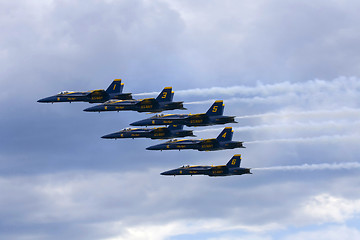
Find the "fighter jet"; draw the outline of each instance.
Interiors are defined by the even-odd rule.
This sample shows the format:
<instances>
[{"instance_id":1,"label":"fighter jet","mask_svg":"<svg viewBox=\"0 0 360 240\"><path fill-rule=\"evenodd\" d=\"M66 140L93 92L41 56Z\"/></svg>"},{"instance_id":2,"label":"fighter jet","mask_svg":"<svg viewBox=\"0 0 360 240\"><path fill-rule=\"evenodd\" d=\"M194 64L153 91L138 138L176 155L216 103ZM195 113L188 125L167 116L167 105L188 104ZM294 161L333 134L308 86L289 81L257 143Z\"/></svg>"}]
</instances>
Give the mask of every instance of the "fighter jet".
<instances>
[{"instance_id":1,"label":"fighter jet","mask_svg":"<svg viewBox=\"0 0 360 240\"><path fill-rule=\"evenodd\" d=\"M238 123L234 120L235 116L223 116L224 105L222 100L216 100L206 113L196 114L158 114L152 117L132 123L129 125L136 126L162 125L176 124L180 125L193 126L206 126L219 124L234 123Z\"/></svg>"},{"instance_id":2,"label":"fighter jet","mask_svg":"<svg viewBox=\"0 0 360 240\"><path fill-rule=\"evenodd\" d=\"M242 168L240 167L241 161L241 156L239 153L238 155L234 155L226 165L212 166L185 166L175 169L167 171L161 173L161 175L168 175L172 176L181 175L207 175L211 177L222 176L240 175L245 174L253 174L250 172L250 168Z\"/></svg>"},{"instance_id":3,"label":"fighter jet","mask_svg":"<svg viewBox=\"0 0 360 240\"><path fill-rule=\"evenodd\" d=\"M228 149L241 148L245 148L241 142L236 141L232 141L233 131L231 127L225 127L221 133L220 133L216 139L207 139L193 140L185 139L175 140L171 140L161 144L151 146L145 149L150 150L176 150L191 149L201 151L211 151Z\"/></svg>"},{"instance_id":4,"label":"fighter jet","mask_svg":"<svg viewBox=\"0 0 360 240\"><path fill-rule=\"evenodd\" d=\"M192 130L183 130L183 125L170 125L169 127L151 128L132 128L124 129L118 132L109 134L101 137L105 139L130 138L140 138L163 139L168 139L177 137L181 137L194 136Z\"/></svg>"},{"instance_id":5,"label":"fighter jet","mask_svg":"<svg viewBox=\"0 0 360 240\"><path fill-rule=\"evenodd\" d=\"M102 89L100 90L93 90L85 92L63 91L56 95L44 98L37 101L38 102L43 103L66 102L81 102L98 103L102 103L107 101L111 99L121 99L123 100L128 99L132 99L131 93L122 93L124 85L121 81L121 79L115 79L107 89L106 91Z\"/></svg>"},{"instance_id":6,"label":"fighter jet","mask_svg":"<svg viewBox=\"0 0 360 240\"><path fill-rule=\"evenodd\" d=\"M129 110L141 112L161 112L167 110L181 109L183 110L187 109L183 107L183 102L174 102L172 101L174 94L171 87L165 87L161 93L159 94L157 98L150 98L138 100L123 100L119 101L115 100L111 100L99 105L92 107L84 109L84 111L89 112L115 111L122 111Z\"/></svg>"}]
</instances>

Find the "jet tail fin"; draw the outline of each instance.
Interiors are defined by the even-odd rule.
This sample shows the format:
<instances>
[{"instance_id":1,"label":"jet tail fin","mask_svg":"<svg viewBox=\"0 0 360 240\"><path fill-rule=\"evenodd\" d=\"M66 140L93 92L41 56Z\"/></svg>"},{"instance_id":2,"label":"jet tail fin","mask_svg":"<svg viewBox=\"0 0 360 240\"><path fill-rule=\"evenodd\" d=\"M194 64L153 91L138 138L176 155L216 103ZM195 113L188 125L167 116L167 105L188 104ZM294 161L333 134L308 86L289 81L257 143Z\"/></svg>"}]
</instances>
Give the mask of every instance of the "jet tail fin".
<instances>
[{"instance_id":1,"label":"jet tail fin","mask_svg":"<svg viewBox=\"0 0 360 240\"><path fill-rule=\"evenodd\" d=\"M165 87L159 95L157 96L156 100L159 102L171 102L173 98L174 94L173 90L172 92L172 87Z\"/></svg>"},{"instance_id":2,"label":"jet tail fin","mask_svg":"<svg viewBox=\"0 0 360 240\"><path fill-rule=\"evenodd\" d=\"M241 161L241 154L237 154L235 155L234 155L226 165L227 167L231 168L236 167L240 167Z\"/></svg>"},{"instance_id":3,"label":"jet tail fin","mask_svg":"<svg viewBox=\"0 0 360 240\"><path fill-rule=\"evenodd\" d=\"M115 79L110 85L107 89L106 92L109 94L117 94L122 93L124 85L121 81L121 79Z\"/></svg>"},{"instance_id":4,"label":"jet tail fin","mask_svg":"<svg viewBox=\"0 0 360 240\"><path fill-rule=\"evenodd\" d=\"M223 115L224 107L223 101L222 100L218 100L216 101L215 101L211 107L210 107L206 113L206 115L211 116Z\"/></svg>"},{"instance_id":5,"label":"jet tail fin","mask_svg":"<svg viewBox=\"0 0 360 240\"><path fill-rule=\"evenodd\" d=\"M182 130L184 126L182 125L169 125L168 129L171 130Z\"/></svg>"},{"instance_id":6,"label":"jet tail fin","mask_svg":"<svg viewBox=\"0 0 360 240\"><path fill-rule=\"evenodd\" d=\"M223 141L231 141L233 136L233 132L232 127L225 127L221 133L220 133L216 139L220 142Z\"/></svg>"}]
</instances>

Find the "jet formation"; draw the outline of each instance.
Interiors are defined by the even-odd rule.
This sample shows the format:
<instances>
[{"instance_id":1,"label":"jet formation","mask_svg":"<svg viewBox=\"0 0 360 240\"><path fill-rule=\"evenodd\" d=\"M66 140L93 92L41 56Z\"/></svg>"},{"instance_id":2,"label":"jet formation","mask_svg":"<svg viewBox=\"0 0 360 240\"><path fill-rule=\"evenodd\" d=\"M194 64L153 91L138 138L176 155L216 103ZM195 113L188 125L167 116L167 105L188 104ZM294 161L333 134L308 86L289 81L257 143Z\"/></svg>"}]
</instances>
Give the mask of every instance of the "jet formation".
<instances>
[{"instance_id":1,"label":"jet formation","mask_svg":"<svg viewBox=\"0 0 360 240\"><path fill-rule=\"evenodd\" d=\"M124 111L132 111L154 113L158 113L169 110L186 110L183 105L183 102L173 102L174 93L171 87L165 87L159 95L155 98L133 99L131 93L122 93L124 85L120 79L115 79L106 90L93 90L84 92L64 91L58 94L38 100L39 103L76 102L100 103L101 104L83 110L87 112ZM130 126L150 126L165 125L165 127L143 128L128 128L102 136L103 139L145 138L155 139L170 139L182 137L195 137L193 130L183 130L184 126L193 127L217 125L221 125L229 123L237 123L234 116L223 116L224 104L222 100L216 100L206 113L192 114L157 114L152 117L131 123ZM192 140L188 139L175 139L145 148L148 150L180 150L191 149L201 151L211 151L240 148L245 148L242 141L232 141L233 131L231 127L225 127L217 138ZM229 162L225 165L215 166L186 166L160 173L162 175L196 175L223 176L251 174L250 168L240 168L241 156L238 154L233 156Z\"/></svg>"},{"instance_id":2,"label":"jet formation","mask_svg":"<svg viewBox=\"0 0 360 240\"><path fill-rule=\"evenodd\" d=\"M243 146L243 142L236 141L232 141L233 131L231 127L225 127L222 131L217 138L208 139L192 140L187 139L175 140L171 140L164 143L148 147L147 150L180 150L191 149L201 151L212 151L229 149L240 148L246 148Z\"/></svg>"},{"instance_id":3,"label":"jet formation","mask_svg":"<svg viewBox=\"0 0 360 240\"><path fill-rule=\"evenodd\" d=\"M180 175L207 175L211 177L224 176L238 175L249 174L253 174L249 171L252 169L248 168L242 168L240 167L241 161L241 156L239 153L238 155L234 155L226 165L210 166L182 166L182 167L167 171L161 173L161 175L173 176Z\"/></svg>"},{"instance_id":4,"label":"jet formation","mask_svg":"<svg viewBox=\"0 0 360 240\"><path fill-rule=\"evenodd\" d=\"M38 100L37 102L42 103L70 102L81 102L98 103L102 103L107 101L111 99L116 99L121 100L132 99L132 93L122 93L124 85L121 81L121 79L115 79L107 89L108 90L99 89L101 90L93 90L84 92L76 91L63 91L55 95Z\"/></svg>"}]
</instances>

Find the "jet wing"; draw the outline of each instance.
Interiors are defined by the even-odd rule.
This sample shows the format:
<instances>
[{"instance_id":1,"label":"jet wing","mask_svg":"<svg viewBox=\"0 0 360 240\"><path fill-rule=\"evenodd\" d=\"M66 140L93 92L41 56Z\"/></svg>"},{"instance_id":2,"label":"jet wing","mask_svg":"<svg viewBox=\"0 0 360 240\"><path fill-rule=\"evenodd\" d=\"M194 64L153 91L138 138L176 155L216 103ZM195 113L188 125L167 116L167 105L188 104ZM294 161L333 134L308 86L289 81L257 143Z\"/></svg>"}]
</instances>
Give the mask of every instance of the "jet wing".
<instances>
[{"instance_id":1,"label":"jet wing","mask_svg":"<svg viewBox=\"0 0 360 240\"><path fill-rule=\"evenodd\" d=\"M209 151L218 149L218 145L219 145L217 140L215 139L206 139L202 140L197 144L199 151Z\"/></svg>"},{"instance_id":2,"label":"jet wing","mask_svg":"<svg viewBox=\"0 0 360 240\"><path fill-rule=\"evenodd\" d=\"M149 128L150 132L155 133L159 133L168 132L169 131L167 127L161 127L157 128L154 128L150 129Z\"/></svg>"},{"instance_id":3,"label":"jet wing","mask_svg":"<svg viewBox=\"0 0 360 240\"><path fill-rule=\"evenodd\" d=\"M202 119L206 119L209 117L205 114L189 114L188 119L191 120Z\"/></svg>"},{"instance_id":4,"label":"jet wing","mask_svg":"<svg viewBox=\"0 0 360 240\"><path fill-rule=\"evenodd\" d=\"M172 142L166 144L168 145L173 149L198 149L199 140L192 140L183 139L179 140L176 140Z\"/></svg>"},{"instance_id":5,"label":"jet wing","mask_svg":"<svg viewBox=\"0 0 360 240\"><path fill-rule=\"evenodd\" d=\"M200 140L192 140L186 139L183 139L179 140L171 140L166 142L165 144L174 144L189 145L193 145L198 144L202 141Z\"/></svg>"},{"instance_id":6,"label":"jet wing","mask_svg":"<svg viewBox=\"0 0 360 240\"><path fill-rule=\"evenodd\" d=\"M87 96L89 99L91 104L91 102L96 102L100 101L100 102L108 100L108 94L103 90L93 90L92 92L91 90Z\"/></svg>"},{"instance_id":7,"label":"jet wing","mask_svg":"<svg viewBox=\"0 0 360 240\"><path fill-rule=\"evenodd\" d=\"M87 96L102 95L106 94L107 93L103 90L101 89L99 90L93 90L88 92L84 92L82 93L86 93Z\"/></svg>"},{"instance_id":8,"label":"jet wing","mask_svg":"<svg viewBox=\"0 0 360 240\"><path fill-rule=\"evenodd\" d=\"M166 114L168 115L164 115L154 116L162 119L171 120L185 119L189 118L189 115L188 114Z\"/></svg>"},{"instance_id":9,"label":"jet wing","mask_svg":"<svg viewBox=\"0 0 360 240\"><path fill-rule=\"evenodd\" d=\"M121 105L124 106L134 106L140 102L136 100L110 100L105 103L107 104Z\"/></svg>"},{"instance_id":10,"label":"jet wing","mask_svg":"<svg viewBox=\"0 0 360 240\"><path fill-rule=\"evenodd\" d=\"M215 138L213 139L204 139L199 141L199 144L214 144L218 142Z\"/></svg>"},{"instance_id":11,"label":"jet wing","mask_svg":"<svg viewBox=\"0 0 360 240\"><path fill-rule=\"evenodd\" d=\"M197 145L199 141L200 140L194 140L183 139L179 140L171 140L161 144L151 146L145 149L149 150L170 150L193 149L197 149Z\"/></svg>"},{"instance_id":12,"label":"jet wing","mask_svg":"<svg viewBox=\"0 0 360 240\"><path fill-rule=\"evenodd\" d=\"M112 99L125 100L130 100L134 99L132 97L132 93L119 93L121 94L114 95L112 98Z\"/></svg>"},{"instance_id":13,"label":"jet wing","mask_svg":"<svg viewBox=\"0 0 360 240\"><path fill-rule=\"evenodd\" d=\"M86 92L80 92L68 91L65 91L61 92L55 96L60 96L75 97L81 97L86 96L90 93Z\"/></svg>"},{"instance_id":14,"label":"jet wing","mask_svg":"<svg viewBox=\"0 0 360 240\"><path fill-rule=\"evenodd\" d=\"M148 99L143 99L139 100L137 104L140 105L152 105L154 106L158 104L157 100L153 98L146 98Z\"/></svg>"}]
</instances>

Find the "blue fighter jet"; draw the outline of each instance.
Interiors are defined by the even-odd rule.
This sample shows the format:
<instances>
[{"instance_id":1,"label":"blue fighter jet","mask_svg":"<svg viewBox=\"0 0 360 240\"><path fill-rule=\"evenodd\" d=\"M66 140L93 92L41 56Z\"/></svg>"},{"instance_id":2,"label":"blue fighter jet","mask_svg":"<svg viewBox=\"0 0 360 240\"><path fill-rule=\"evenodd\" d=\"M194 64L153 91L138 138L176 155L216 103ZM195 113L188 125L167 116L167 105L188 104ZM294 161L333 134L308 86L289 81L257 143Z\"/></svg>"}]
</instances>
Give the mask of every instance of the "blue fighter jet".
<instances>
[{"instance_id":1,"label":"blue fighter jet","mask_svg":"<svg viewBox=\"0 0 360 240\"><path fill-rule=\"evenodd\" d=\"M147 150L178 150L191 149L201 151L211 151L228 149L241 148L246 148L243 146L243 142L236 141L232 141L233 131L231 127L225 127L221 133L219 134L217 138L211 139L191 140L187 139L173 140L168 141L164 143L148 147Z\"/></svg>"},{"instance_id":2,"label":"blue fighter jet","mask_svg":"<svg viewBox=\"0 0 360 240\"><path fill-rule=\"evenodd\" d=\"M174 94L171 87L165 87L155 100L155 98L149 98L138 100L121 100L119 101L115 100L111 100L99 105L92 107L84 109L84 111L89 112L117 111L124 111L129 110L141 112L161 112L166 110L170 110L179 109L183 110L187 109L183 107L183 102L172 102Z\"/></svg>"},{"instance_id":3,"label":"blue fighter jet","mask_svg":"<svg viewBox=\"0 0 360 240\"><path fill-rule=\"evenodd\" d=\"M140 138L163 139L168 139L178 137L180 137L195 136L192 130L183 130L183 125L170 125L169 127L151 128L132 128L124 129L118 132L109 134L104 136L102 136L102 138L107 139L130 138Z\"/></svg>"},{"instance_id":4,"label":"blue fighter jet","mask_svg":"<svg viewBox=\"0 0 360 240\"><path fill-rule=\"evenodd\" d=\"M85 92L63 91L56 95L44 98L37 101L38 102L43 103L66 102L81 102L98 103L102 103L107 101L111 99L121 99L123 100L128 99L132 99L131 93L122 93L124 85L121 81L121 79L115 79L107 89L106 91L102 89L100 90L93 90Z\"/></svg>"},{"instance_id":5,"label":"blue fighter jet","mask_svg":"<svg viewBox=\"0 0 360 240\"><path fill-rule=\"evenodd\" d=\"M216 100L206 113L196 114L158 114L152 117L146 119L131 123L130 125L135 126L139 126L162 125L168 125L173 124L191 126L206 126L219 124L234 123L238 123L234 120L235 116L223 116L224 105L222 100Z\"/></svg>"},{"instance_id":6,"label":"blue fighter jet","mask_svg":"<svg viewBox=\"0 0 360 240\"><path fill-rule=\"evenodd\" d=\"M167 175L171 176L182 175L207 175L211 177L222 176L240 175L245 174L253 174L249 171L252 169L248 168L242 168L240 167L241 161L241 156L239 153L238 155L234 155L226 165L212 166L185 166L175 169L167 171L161 173L161 175Z\"/></svg>"}]
</instances>

